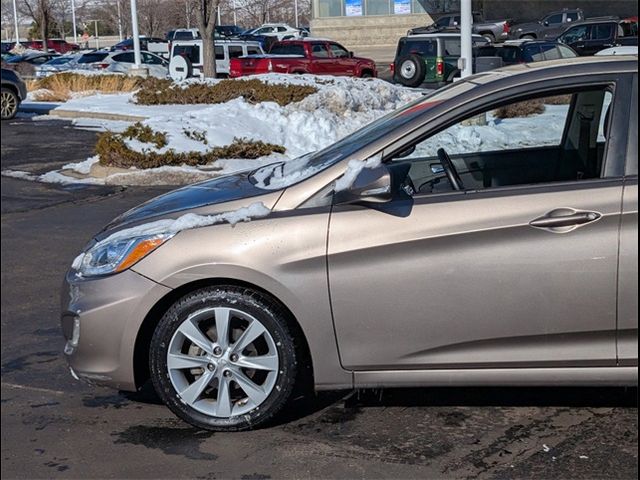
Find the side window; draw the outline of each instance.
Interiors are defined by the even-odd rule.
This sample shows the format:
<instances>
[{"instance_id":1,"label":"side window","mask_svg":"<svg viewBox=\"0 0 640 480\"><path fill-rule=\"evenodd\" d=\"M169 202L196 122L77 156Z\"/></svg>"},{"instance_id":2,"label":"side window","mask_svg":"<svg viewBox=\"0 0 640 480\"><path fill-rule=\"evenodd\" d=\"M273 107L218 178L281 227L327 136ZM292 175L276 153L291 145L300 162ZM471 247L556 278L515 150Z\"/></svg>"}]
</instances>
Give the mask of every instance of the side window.
<instances>
[{"instance_id":1,"label":"side window","mask_svg":"<svg viewBox=\"0 0 640 480\"><path fill-rule=\"evenodd\" d=\"M224 48L221 46L216 46L215 49L215 56L216 60L225 60L225 55Z\"/></svg>"},{"instance_id":2,"label":"side window","mask_svg":"<svg viewBox=\"0 0 640 480\"><path fill-rule=\"evenodd\" d=\"M448 16L446 16L438 19L435 23L436 26L440 28L445 28L449 26L450 22L452 17Z\"/></svg>"},{"instance_id":3,"label":"side window","mask_svg":"<svg viewBox=\"0 0 640 480\"><path fill-rule=\"evenodd\" d=\"M459 26L461 23L461 17L459 16L455 16L454 18L453 16L453 21L452 26Z\"/></svg>"},{"instance_id":4,"label":"side window","mask_svg":"<svg viewBox=\"0 0 640 480\"><path fill-rule=\"evenodd\" d=\"M452 187L442 167L438 150L443 149L449 156L466 190L471 190L555 182L580 181L598 178L602 175L608 129L605 124L611 119L607 113L613 98L608 86L595 86L588 89L562 90L548 92L538 97L494 106L481 113L460 118L455 124L426 138L409 145L392 162L405 162L410 164L411 189L421 194L428 194L451 191Z\"/></svg>"},{"instance_id":5,"label":"side window","mask_svg":"<svg viewBox=\"0 0 640 480\"><path fill-rule=\"evenodd\" d=\"M581 26L577 26L570 29L563 34L560 38L561 41L566 44L570 44L576 42L586 40L588 32L588 27L585 25Z\"/></svg>"},{"instance_id":6,"label":"side window","mask_svg":"<svg viewBox=\"0 0 640 480\"><path fill-rule=\"evenodd\" d=\"M330 49L333 57L340 58L347 58L349 57L349 53L346 49L341 46L337 44L330 44Z\"/></svg>"},{"instance_id":7,"label":"side window","mask_svg":"<svg viewBox=\"0 0 640 480\"><path fill-rule=\"evenodd\" d=\"M617 25L611 24L604 24L600 25L593 25L591 29L591 40L605 40L613 37L614 32L614 28Z\"/></svg>"},{"instance_id":8,"label":"side window","mask_svg":"<svg viewBox=\"0 0 640 480\"><path fill-rule=\"evenodd\" d=\"M461 43L460 39L452 38L445 38L443 43L444 45L444 56L461 56Z\"/></svg>"},{"instance_id":9,"label":"side window","mask_svg":"<svg viewBox=\"0 0 640 480\"><path fill-rule=\"evenodd\" d=\"M277 27L277 31L280 32L284 32L288 30L284 27L280 26L281 27Z\"/></svg>"},{"instance_id":10,"label":"side window","mask_svg":"<svg viewBox=\"0 0 640 480\"><path fill-rule=\"evenodd\" d=\"M577 56L575 52L571 49L565 45L559 44L558 47L560 53L562 58L574 58Z\"/></svg>"},{"instance_id":11,"label":"side window","mask_svg":"<svg viewBox=\"0 0 640 480\"><path fill-rule=\"evenodd\" d=\"M544 56L539 45L530 45L525 47L523 51L523 60L528 63L529 62L536 62L544 60Z\"/></svg>"},{"instance_id":12,"label":"side window","mask_svg":"<svg viewBox=\"0 0 640 480\"><path fill-rule=\"evenodd\" d=\"M229 54L229 58L236 58L240 57L244 55L242 46L234 45L232 45L228 47Z\"/></svg>"},{"instance_id":13,"label":"side window","mask_svg":"<svg viewBox=\"0 0 640 480\"><path fill-rule=\"evenodd\" d=\"M559 14L550 15L550 16L546 18L546 22L550 25L559 25L563 23L563 14L561 13Z\"/></svg>"},{"instance_id":14,"label":"side window","mask_svg":"<svg viewBox=\"0 0 640 480\"><path fill-rule=\"evenodd\" d=\"M118 54L113 57L113 60L117 62L129 63L133 63L135 62L134 55L133 53L128 52L126 53Z\"/></svg>"},{"instance_id":15,"label":"side window","mask_svg":"<svg viewBox=\"0 0 640 480\"><path fill-rule=\"evenodd\" d=\"M179 45L174 47L173 54L175 56L179 55L189 59L192 64L200 64L200 50L199 46L193 45Z\"/></svg>"},{"instance_id":16,"label":"side window","mask_svg":"<svg viewBox=\"0 0 640 480\"><path fill-rule=\"evenodd\" d=\"M247 46L247 55L257 55L261 54L261 52L258 48L253 46L249 46L248 48Z\"/></svg>"},{"instance_id":17,"label":"side window","mask_svg":"<svg viewBox=\"0 0 640 480\"><path fill-rule=\"evenodd\" d=\"M329 52L324 44L316 44L312 45L312 56L316 58L328 58L329 56Z\"/></svg>"},{"instance_id":18,"label":"side window","mask_svg":"<svg viewBox=\"0 0 640 480\"><path fill-rule=\"evenodd\" d=\"M578 21L580 17L579 16L578 12L570 12L566 14L566 21L569 22L573 22Z\"/></svg>"},{"instance_id":19,"label":"side window","mask_svg":"<svg viewBox=\"0 0 640 480\"><path fill-rule=\"evenodd\" d=\"M561 57L560 53L555 44L542 44L541 47L542 52L545 60L553 60L560 59Z\"/></svg>"}]
</instances>

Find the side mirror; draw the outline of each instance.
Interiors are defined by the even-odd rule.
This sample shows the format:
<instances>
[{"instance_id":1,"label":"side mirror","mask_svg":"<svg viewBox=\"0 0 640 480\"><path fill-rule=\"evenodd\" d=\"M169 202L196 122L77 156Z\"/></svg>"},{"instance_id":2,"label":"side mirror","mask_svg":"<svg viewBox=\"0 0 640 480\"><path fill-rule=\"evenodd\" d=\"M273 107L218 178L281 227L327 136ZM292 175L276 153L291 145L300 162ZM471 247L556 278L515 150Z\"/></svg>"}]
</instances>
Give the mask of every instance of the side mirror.
<instances>
[{"instance_id":1,"label":"side mirror","mask_svg":"<svg viewBox=\"0 0 640 480\"><path fill-rule=\"evenodd\" d=\"M363 168L357 175L350 187L340 191L336 191L334 195L334 203L339 204L346 204L363 202L368 203L385 203L392 200L392 176L390 171L384 164L374 168Z\"/></svg>"},{"instance_id":2,"label":"side mirror","mask_svg":"<svg viewBox=\"0 0 640 480\"><path fill-rule=\"evenodd\" d=\"M355 56L353 51L349 51L348 54L348 58L353 58Z\"/></svg>"},{"instance_id":3,"label":"side mirror","mask_svg":"<svg viewBox=\"0 0 640 480\"><path fill-rule=\"evenodd\" d=\"M547 27L549 26L549 22L548 21L544 21L543 24L543 25Z\"/></svg>"}]
</instances>

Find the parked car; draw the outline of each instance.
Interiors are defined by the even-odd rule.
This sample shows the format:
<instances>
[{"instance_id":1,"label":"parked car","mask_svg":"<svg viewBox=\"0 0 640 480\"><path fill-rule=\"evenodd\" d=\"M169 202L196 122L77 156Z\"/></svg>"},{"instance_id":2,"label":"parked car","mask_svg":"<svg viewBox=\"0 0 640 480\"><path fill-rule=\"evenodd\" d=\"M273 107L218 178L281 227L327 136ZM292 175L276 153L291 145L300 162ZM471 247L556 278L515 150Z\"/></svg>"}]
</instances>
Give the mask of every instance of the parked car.
<instances>
[{"instance_id":1,"label":"parked car","mask_svg":"<svg viewBox=\"0 0 640 480\"><path fill-rule=\"evenodd\" d=\"M628 37L624 36L624 30L620 25L618 20L587 20L573 25L561 34L557 40L569 46L581 56L592 55L604 49L619 46L638 46L638 36Z\"/></svg>"},{"instance_id":2,"label":"parked car","mask_svg":"<svg viewBox=\"0 0 640 480\"><path fill-rule=\"evenodd\" d=\"M460 76L460 71L458 63L461 53L461 35L454 33L435 33L406 36L399 40L394 61L391 65L391 69L394 81L408 87L417 87L425 83L432 83L441 84L451 82L455 78ZM479 35L473 35L472 40L474 48L490 44L485 37Z\"/></svg>"},{"instance_id":3,"label":"parked car","mask_svg":"<svg viewBox=\"0 0 640 480\"><path fill-rule=\"evenodd\" d=\"M80 49L79 45L72 43L67 42L66 40L60 39L48 39L47 41L48 51L53 51L62 54L77 51ZM22 44L25 48L37 50L43 50L43 44L42 40L31 40L33 41L22 42Z\"/></svg>"},{"instance_id":4,"label":"parked car","mask_svg":"<svg viewBox=\"0 0 640 480\"><path fill-rule=\"evenodd\" d=\"M473 19L472 32L483 36L491 42L502 41L507 39L509 35L511 20L495 20L491 21L485 20L480 12L473 12ZM439 17L434 24L424 27L420 27L409 30L407 35L425 34L432 33L460 33L461 18L460 13L452 13Z\"/></svg>"},{"instance_id":5,"label":"parked car","mask_svg":"<svg viewBox=\"0 0 640 480\"><path fill-rule=\"evenodd\" d=\"M574 58L578 56L570 47L553 41L535 40L510 40L498 45L490 45L478 47L475 52L474 58L483 57L499 57L502 61L502 66L507 66L522 63L527 63L566 58Z\"/></svg>"},{"instance_id":6,"label":"parked car","mask_svg":"<svg viewBox=\"0 0 640 480\"><path fill-rule=\"evenodd\" d=\"M626 37L638 37L638 19L637 15L632 17L624 18L619 23L623 31L623 35Z\"/></svg>"},{"instance_id":7,"label":"parked car","mask_svg":"<svg viewBox=\"0 0 640 480\"><path fill-rule=\"evenodd\" d=\"M58 73L72 69L76 64L77 60L82 56L79 54L68 54L56 57L55 57L44 63L35 67L35 76L38 78L42 78Z\"/></svg>"},{"instance_id":8,"label":"parked car","mask_svg":"<svg viewBox=\"0 0 640 480\"><path fill-rule=\"evenodd\" d=\"M74 68L83 69L93 69L93 66L98 64L109 56L110 52L105 50L100 50L96 51L91 51L81 54L74 64Z\"/></svg>"},{"instance_id":9,"label":"parked car","mask_svg":"<svg viewBox=\"0 0 640 480\"><path fill-rule=\"evenodd\" d=\"M236 37L244 33L244 29L236 25L217 25L215 28L215 32L216 36L225 38Z\"/></svg>"},{"instance_id":10,"label":"parked car","mask_svg":"<svg viewBox=\"0 0 640 480\"><path fill-rule=\"evenodd\" d=\"M36 67L45 63L59 56L59 54L34 51L29 51L29 52L22 54L9 57L3 63L3 67L17 72L24 77L31 77L35 76Z\"/></svg>"},{"instance_id":11,"label":"parked car","mask_svg":"<svg viewBox=\"0 0 640 480\"><path fill-rule=\"evenodd\" d=\"M565 29L574 23L584 20L584 12L580 9L567 9L560 11L556 11L548 14L539 21L511 25L510 38L515 39L554 39L560 35Z\"/></svg>"},{"instance_id":12,"label":"parked car","mask_svg":"<svg viewBox=\"0 0 640 480\"><path fill-rule=\"evenodd\" d=\"M194 76L200 76L202 72L203 59L202 54L202 39L172 42L169 67L169 74L173 80L180 80ZM259 43L233 39L234 40L217 40L215 43L215 50L217 73L222 76L228 76L230 61L233 58L250 55L257 55L264 54L264 51Z\"/></svg>"},{"instance_id":13,"label":"parked car","mask_svg":"<svg viewBox=\"0 0 640 480\"><path fill-rule=\"evenodd\" d=\"M103 60L91 64L91 68L116 73L129 74L135 63L135 55L133 51L110 52ZM142 66L148 69L150 76L160 78L167 78L169 73L168 66L168 61L159 56L149 52L141 51L141 58Z\"/></svg>"},{"instance_id":14,"label":"parked car","mask_svg":"<svg viewBox=\"0 0 640 480\"><path fill-rule=\"evenodd\" d=\"M120 215L91 240L67 272L63 294L62 328L66 341L64 352L74 377L124 390L136 390L150 378L160 399L179 417L201 429L240 430L257 427L276 417L308 384L318 390L380 387L490 385L523 386L638 385L638 364L637 59L591 57L515 66L467 78L415 101L318 152L300 158L218 178L170 192ZM483 140L499 133L498 142L464 142L463 128L478 129L468 121L523 100L568 96L570 104L553 106L553 113L518 117L515 127L505 130L508 121L487 123ZM531 129L548 132L542 137L528 135ZM518 142L518 134L526 134L527 142Z\"/></svg>"},{"instance_id":15,"label":"parked car","mask_svg":"<svg viewBox=\"0 0 640 480\"><path fill-rule=\"evenodd\" d=\"M249 75L274 72L292 74L306 74L367 77L377 77L377 69L374 61L369 59L357 57L341 45L333 41L317 39L305 39L301 40L289 40L277 43L272 47L268 55L252 55L231 59L229 77L234 78Z\"/></svg>"},{"instance_id":16,"label":"parked car","mask_svg":"<svg viewBox=\"0 0 640 480\"><path fill-rule=\"evenodd\" d=\"M169 31L166 36L166 41L170 42L178 40L188 40L197 39L201 38L198 28L184 28L182 29L178 29Z\"/></svg>"},{"instance_id":17,"label":"parked car","mask_svg":"<svg viewBox=\"0 0 640 480\"><path fill-rule=\"evenodd\" d=\"M244 32L248 35L258 36L275 37L278 41L282 41L286 39L299 38L303 35L300 29L295 28L283 23L267 23L255 29Z\"/></svg>"},{"instance_id":18,"label":"parked car","mask_svg":"<svg viewBox=\"0 0 640 480\"><path fill-rule=\"evenodd\" d=\"M17 72L3 68L1 70L1 119L6 120L14 118L19 108L20 104L27 96L27 91L25 83Z\"/></svg>"},{"instance_id":19,"label":"parked car","mask_svg":"<svg viewBox=\"0 0 640 480\"><path fill-rule=\"evenodd\" d=\"M168 58L170 45L168 41L160 38L148 37L140 36L140 49L164 57ZM128 51L134 49L133 43L133 39L129 38L122 41L114 45L109 50L113 52L118 51Z\"/></svg>"}]
</instances>

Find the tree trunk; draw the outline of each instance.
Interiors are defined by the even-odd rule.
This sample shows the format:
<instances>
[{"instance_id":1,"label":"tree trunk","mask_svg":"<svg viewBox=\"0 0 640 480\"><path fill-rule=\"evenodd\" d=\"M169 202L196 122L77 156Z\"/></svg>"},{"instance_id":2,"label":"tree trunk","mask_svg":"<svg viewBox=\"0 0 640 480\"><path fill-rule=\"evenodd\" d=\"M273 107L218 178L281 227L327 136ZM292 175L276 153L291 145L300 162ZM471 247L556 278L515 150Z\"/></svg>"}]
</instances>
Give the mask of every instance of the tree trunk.
<instances>
[{"instance_id":1,"label":"tree trunk","mask_svg":"<svg viewBox=\"0 0 640 480\"><path fill-rule=\"evenodd\" d=\"M217 18L217 9L221 0L199 0L198 17L198 25L203 44L203 74L205 78L216 78L217 74L215 54L215 29Z\"/></svg>"}]
</instances>

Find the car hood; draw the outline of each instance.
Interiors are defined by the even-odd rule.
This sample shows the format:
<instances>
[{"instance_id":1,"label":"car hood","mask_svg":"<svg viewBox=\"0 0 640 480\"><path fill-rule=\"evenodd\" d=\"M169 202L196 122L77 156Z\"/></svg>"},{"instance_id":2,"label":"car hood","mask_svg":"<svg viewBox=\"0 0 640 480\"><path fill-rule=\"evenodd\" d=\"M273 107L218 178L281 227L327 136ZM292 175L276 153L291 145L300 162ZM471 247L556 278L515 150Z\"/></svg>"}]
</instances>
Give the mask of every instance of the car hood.
<instances>
[{"instance_id":1,"label":"car hood","mask_svg":"<svg viewBox=\"0 0 640 480\"><path fill-rule=\"evenodd\" d=\"M249 181L249 171L231 175L219 177L174 190L159 196L131 209L113 220L96 236L95 240L99 241L119 230L166 218L176 218L186 213L193 213L201 215L209 215L232 210L257 202L263 202L267 208L272 208L283 190L266 191L257 187Z\"/></svg>"}]
</instances>

